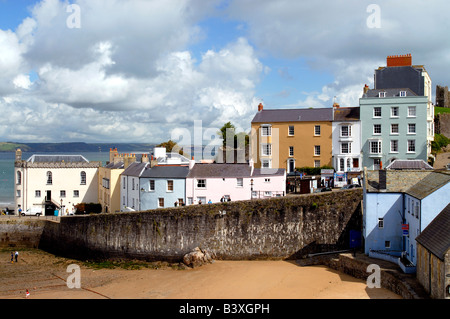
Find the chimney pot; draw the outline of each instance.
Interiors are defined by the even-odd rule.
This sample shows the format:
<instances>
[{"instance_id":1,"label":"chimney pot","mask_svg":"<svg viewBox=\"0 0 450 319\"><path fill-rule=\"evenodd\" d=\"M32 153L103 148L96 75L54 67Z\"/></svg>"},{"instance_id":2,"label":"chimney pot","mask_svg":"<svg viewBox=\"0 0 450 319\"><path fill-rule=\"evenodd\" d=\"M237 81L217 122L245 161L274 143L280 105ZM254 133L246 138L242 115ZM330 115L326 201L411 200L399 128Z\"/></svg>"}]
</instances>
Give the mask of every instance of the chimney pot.
<instances>
[{"instance_id":1,"label":"chimney pot","mask_svg":"<svg viewBox=\"0 0 450 319\"><path fill-rule=\"evenodd\" d=\"M258 106L258 112L262 111L263 109L263 105L261 102Z\"/></svg>"}]
</instances>

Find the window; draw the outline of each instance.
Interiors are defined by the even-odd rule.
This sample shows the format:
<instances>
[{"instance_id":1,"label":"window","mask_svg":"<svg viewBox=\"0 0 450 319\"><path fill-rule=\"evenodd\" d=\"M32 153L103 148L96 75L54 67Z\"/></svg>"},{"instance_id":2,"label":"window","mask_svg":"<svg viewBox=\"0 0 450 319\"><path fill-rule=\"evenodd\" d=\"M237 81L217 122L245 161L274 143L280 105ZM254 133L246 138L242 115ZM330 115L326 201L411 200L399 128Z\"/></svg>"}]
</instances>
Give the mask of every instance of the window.
<instances>
[{"instance_id":1,"label":"window","mask_svg":"<svg viewBox=\"0 0 450 319\"><path fill-rule=\"evenodd\" d=\"M47 176L47 185L52 185L52 172L48 171L46 174Z\"/></svg>"},{"instance_id":2,"label":"window","mask_svg":"<svg viewBox=\"0 0 450 319\"><path fill-rule=\"evenodd\" d=\"M378 135L381 134L381 124L374 124L373 127L373 133L374 135Z\"/></svg>"},{"instance_id":3,"label":"window","mask_svg":"<svg viewBox=\"0 0 450 319\"><path fill-rule=\"evenodd\" d=\"M381 107L374 107L373 112L373 117L381 117Z\"/></svg>"},{"instance_id":4,"label":"window","mask_svg":"<svg viewBox=\"0 0 450 319\"><path fill-rule=\"evenodd\" d=\"M123 189L126 189L126 179L127 178L123 177Z\"/></svg>"},{"instance_id":5,"label":"window","mask_svg":"<svg viewBox=\"0 0 450 319\"><path fill-rule=\"evenodd\" d=\"M341 143L341 153L343 154L347 154L351 153L351 143Z\"/></svg>"},{"instance_id":6,"label":"window","mask_svg":"<svg viewBox=\"0 0 450 319\"><path fill-rule=\"evenodd\" d=\"M398 140L391 140L390 147L390 152L397 153L398 153Z\"/></svg>"},{"instance_id":7,"label":"window","mask_svg":"<svg viewBox=\"0 0 450 319\"><path fill-rule=\"evenodd\" d=\"M184 205L184 201L183 198L178 198L178 204L179 206L183 206Z\"/></svg>"},{"instance_id":8,"label":"window","mask_svg":"<svg viewBox=\"0 0 450 319\"><path fill-rule=\"evenodd\" d=\"M345 170L345 162L343 158L340 159L340 165L339 163L340 170L341 172Z\"/></svg>"},{"instance_id":9,"label":"window","mask_svg":"<svg viewBox=\"0 0 450 319\"><path fill-rule=\"evenodd\" d=\"M321 165L320 164L320 160L314 160L314 166L315 168L319 168Z\"/></svg>"},{"instance_id":10,"label":"window","mask_svg":"<svg viewBox=\"0 0 450 319\"><path fill-rule=\"evenodd\" d=\"M261 152L262 156L269 156L273 155L271 153L272 147L271 149L271 144L261 144Z\"/></svg>"},{"instance_id":11,"label":"window","mask_svg":"<svg viewBox=\"0 0 450 319\"><path fill-rule=\"evenodd\" d=\"M377 95L381 98L387 97L386 96L386 92L379 92L379 95Z\"/></svg>"},{"instance_id":12,"label":"window","mask_svg":"<svg viewBox=\"0 0 450 319\"><path fill-rule=\"evenodd\" d=\"M270 178L265 178L264 182L266 183L270 183Z\"/></svg>"},{"instance_id":13,"label":"window","mask_svg":"<svg viewBox=\"0 0 450 319\"><path fill-rule=\"evenodd\" d=\"M164 208L164 198L158 198L158 207L162 208L163 206Z\"/></svg>"},{"instance_id":14,"label":"window","mask_svg":"<svg viewBox=\"0 0 450 319\"><path fill-rule=\"evenodd\" d=\"M17 171L16 180L16 184L19 185L21 184L21 172L19 171Z\"/></svg>"},{"instance_id":15,"label":"window","mask_svg":"<svg viewBox=\"0 0 450 319\"><path fill-rule=\"evenodd\" d=\"M103 188L109 189L110 187L110 180L106 178L103 178L102 180L102 184Z\"/></svg>"},{"instance_id":16,"label":"window","mask_svg":"<svg viewBox=\"0 0 450 319\"><path fill-rule=\"evenodd\" d=\"M373 154L381 154L381 141L370 141L370 153Z\"/></svg>"},{"instance_id":17,"label":"window","mask_svg":"<svg viewBox=\"0 0 450 319\"><path fill-rule=\"evenodd\" d=\"M173 192L174 187L173 180L167 180L167 191L169 192Z\"/></svg>"},{"instance_id":18,"label":"window","mask_svg":"<svg viewBox=\"0 0 450 319\"><path fill-rule=\"evenodd\" d=\"M21 190L16 190L16 195L17 197L21 197Z\"/></svg>"},{"instance_id":19,"label":"window","mask_svg":"<svg viewBox=\"0 0 450 319\"><path fill-rule=\"evenodd\" d=\"M73 193L73 197L79 197L79 190L74 190Z\"/></svg>"},{"instance_id":20,"label":"window","mask_svg":"<svg viewBox=\"0 0 450 319\"><path fill-rule=\"evenodd\" d=\"M197 188L206 188L206 180L204 179L197 179Z\"/></svg>"},{"instance_id":21,"label":"window","mask_svg":"<svg viewBox=\"0 0 450 319\"><path fill-rule=\"evenodd\" d=\"M188 205L192 205L193 203L193 198L192 197L188 197L187 199L187 203Z\"/></svg>"},{"instance_id":22,"label":"window","mask_svg":"<svg viewBox=\"0 0 450 319\"><path fill-rule=\"evenodd\" d=\"M197 200L198 204L205 204L206 202L206 197L197 197ZM223 196L226 198L226 196L230 197L228 196L230 195L227 195Z\"/></svg>"},{"instance_id":23,"label":"window","mask_svg":"<svg viewBox=\"0 0 450 319\"><path fill-rule=\"evenodd\" d=\"M391 245L390 241L385 241L385 248L388 249L392 246Z\"/></svg>"},{"instance_id":24,"label":"window","mask_svg":"<svg viewBox=\"0 0 450 319\"><path fill-rule=\"evenodd\" d=\"M314 155L316 156L320 156L320 145L315 145L314 148Z\"/></svg>"},{"instance_id":25,"label":"window","mask_svg":"<svg viewBox=\"0 0 450 319\"><path fill-rule=\"evenodd\" d=\"M415 140L408 140L408 151L406 152L411 153L415 153Z\"/></svg>"},{"instance_id":26,"label":"window","mask_svg":"<svg viewBox=\"0 0 450 319\"><path fill-rule=\"evenodd\" d=\"M294 136L294 126L289 126L288 131L288 135L290 136Z\"/></svg>"},{"instance_id":27,"label":"window","mask_svg":"<svg viewBox=\"0 0 450 319\"><path fill-rule=\"evenodd\" d=\"M135 190L135 181L133 177L132 180L132 190Z\"/></svg>"},{"instance_id":28,"label":"window","mask_svg":"<svg viewBox=\"0 0 450 319\"><path fill-rule=\"evenodd\" d=\"M391 124L391 134L398 134L399 132L399 124Z\"/></svg>"},{"instance_id":29,"label":"window","mask_svg":"<svg viewBox=\"0 0 450 319\"><path fill-rule=\"evenodd\" d=\"M64 190L60 190L60 196L61 198L65 198L66 196L66 191Z\"/></svg>"},{"instance_id":30,"label":"window","mask_svg":"<svg viewBox=\"0 0 450 319\"><path fill-rule=\"evenodd\" d=\"M378 228L384 228L384 219L382 218L378 218Z\"/></svg>"},{"instance_id":31,"label":"window","mask_svg":"<svg viewBox=\"0 0 450 319\"><path fill-rule=\"evenodd\" d=\"M86 185L86 172L84 171L83 170L80 174L80 185Z\"/></svg>"},{"instance_id":32,"label":"window","mask_svg":"<svg viewBox=\"0 0 450 319\"><path fill-rule=\"evenodd\" d=\"M406 97L407 96L406 91L400 91L400 97Z\"/></svg>"},{"instance_id":33,"label":"window","mask_svg":"<svg viewBox=\"0 0 450 319\"><path fill-rule=\"evenodd\" d=\"M270 191L264 191L264 196L267 197L271 197L272 196L272 192Z\"/></svg>"},{"instance_id":34,"label":"window","mask_svg":"<svg viewBox=\"0 0 450 319\"><path fill-rule=\"evenodd\" d=\"M408 106L408 117L415 117L416 115L416 107L414 106Z\"/></svg>"},{"instance_id":35,"label":"window","mask_svg":"<svg viewBox=\"0 0 450 319\"><path fill-rule=\"evenodd\" d=\"M236 179L237 183L237 187L243 187L243 178L238 178Z\"/></svg>"},{"instance_id":36,"label":"window","mask_svg":"<svg viewBox=\"0 0 450 319\"><path fill-rule=\"evenodd\" d=\"M409 123L408 126L408 134L415 134L416 132L416 124L414 123Z\"/></svg>"},{"instance_id":37,"label":"window","mask_svg":"<svg viewBox=\"0 0 450 319\"><path fill-rule=\"evenodd\" d=\"M289 156L294 156L294 147L293 146L289 146Z\"/></svg>"},{"instance_id":38,"label":"window","mask_svg":"<svg viewBox=\"0 0 450 319\"><path fill-rule=\"evenodd\" d=\"M399 115L399 108L397 107L391 107L391 117L398 117Z\"/></svg>"},{"instance_id":39,"label":"window","mask_svg":"<svg viewBox=\"0 0 450 319\"><path fill-rule=\"evenodd\" d=\"M416 203L415 207L414 208L414 215L418 220L419 216L419 203Z\"/></svg>"},{"instance_id":40,"label":"window","mask_svg":"<svg viewBox=\"0 0 450 319\"><path fill-rule=\"evenodd\" d=\"M36 190L35 192L35 196L36 198L40 198L41 196L41 191L40 190Z\"/></svg>"},{"instance_id":41,"label":"window","mask_svg":"<svg viewBox=\"0 0 450 319\"><path fill-rule=\"evenodd\" d=\"M261 160L262 168L271 168L271 160L266 159L262 159L264 160Z\"/></svg>"},{"instance_id":42,"label":"window","mask_svg":"<svg viewBox=\"0 0 450 319\"><path fill-rule=\"evenodd\" d=\"M314 135L316 136L320 136L321 134L321 129L320 125L315 125L314 131Z\"/></svg>"},{"instance_id":43,"label":"window","mask_svg":"<svg viewBox=\"0 0 450 319\"><path fill-rule=\"evenodd\" d=\"M261 129L261 135L264 136L271 136L271 126L267 125L268 126L262 126Z\"/></svg>"},{"instance_id":44,"label":"window","mask_svg":"<svg viewBox=\"0 0 450 319\"><path fill-rule=\"evenodd\" d=\"M344 125L346 126L341 126L341 137L351 137L351 126L349 125Z\"/></svg>"}]
</instances>

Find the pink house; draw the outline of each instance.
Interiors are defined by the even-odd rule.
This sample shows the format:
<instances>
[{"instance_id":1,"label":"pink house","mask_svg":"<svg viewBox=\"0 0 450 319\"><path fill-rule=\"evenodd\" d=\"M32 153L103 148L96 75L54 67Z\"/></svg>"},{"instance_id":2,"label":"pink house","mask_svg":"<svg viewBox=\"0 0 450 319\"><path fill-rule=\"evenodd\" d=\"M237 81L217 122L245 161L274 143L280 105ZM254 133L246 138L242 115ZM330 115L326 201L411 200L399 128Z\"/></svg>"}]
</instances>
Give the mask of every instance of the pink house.
<instances>
[{"instance_id":1,"label":"pink house","mask_svg":"<svg viewBox=\"0 0 450 319\"><path fill-rule=\"evenodd\" d=\"M190 171L186 179L186 201L188 205L201 203L205 204L209 202L216 203L221 201L222 199L235 201L238 200L249 200L252 198L267 198L281 196L285 196L286 182L286 173L285 169L275 169L270 171L270 175L258 168L253 168L253 161L249 164L233 163L213 163L207 164L190 162Z\"/></svg>"}]
</instances>

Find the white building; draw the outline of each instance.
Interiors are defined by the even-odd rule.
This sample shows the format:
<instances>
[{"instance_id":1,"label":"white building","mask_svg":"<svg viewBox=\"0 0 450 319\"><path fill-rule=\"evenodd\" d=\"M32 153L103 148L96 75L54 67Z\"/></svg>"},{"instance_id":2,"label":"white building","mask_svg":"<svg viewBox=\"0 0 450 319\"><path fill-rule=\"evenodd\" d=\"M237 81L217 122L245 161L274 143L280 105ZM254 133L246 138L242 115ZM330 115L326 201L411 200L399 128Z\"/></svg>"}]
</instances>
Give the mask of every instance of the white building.
<instances>
[{"instance_id":1,"label":"white building","mask_svg":"<svg viewBox=\"0 0 450 319\"><path fill-rule=\"evenodd\" d=\"M336 172L334 180L334 187L341 187L347 184L347 180L359 177L361 172L361 127L359 107L341 107L337 104L335 104L332 126L332 146L333 166Z\"/></svg>"},{"instance_id":2,"label":"white building","mask_svg":"<svg viewBox=\"0 0 450 319\"><path fill-rule=\"evenodd\" d=\"M101 165L101 162L90 162L81 155L34 155L26 160L22 160L22 153L19 148L16 152L15 167L15 208L17 212L20 207L23 211L32 208L42 208L42 214L49 215L53 215L56 208L63 214L73 211L75 205L81 203L98 203L98 169Z\"/></svg>"}]
</instances>

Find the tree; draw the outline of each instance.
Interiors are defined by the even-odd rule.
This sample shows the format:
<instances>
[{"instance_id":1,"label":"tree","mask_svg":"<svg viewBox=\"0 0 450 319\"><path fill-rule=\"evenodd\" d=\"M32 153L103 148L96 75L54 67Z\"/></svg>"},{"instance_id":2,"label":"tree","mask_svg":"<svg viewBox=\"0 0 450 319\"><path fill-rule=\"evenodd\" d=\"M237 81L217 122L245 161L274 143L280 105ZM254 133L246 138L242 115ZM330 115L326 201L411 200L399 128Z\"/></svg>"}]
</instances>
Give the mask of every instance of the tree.
<instances>
[{"instance_id":1,"label":"tree","mask_svg":"<svg viewBox=\"0 0 450 319\"><path fill-rule=\"evenodd\" d=\"M230 122L228 122L224 124L220 130L219 134L220 134L223 140L223 147L226 147L227 145L227 137L229 137L230 136L226 134L229 134L233 136L233 140L234 140L235 132L235 126Z\"/></svg>"},{"instance_id":2,"label":"tree","mask_svg":"<svg viewBox=\"0 0 450 319\"><path fill-rule=\"evenodd\" d=\"M167 140L169 141L161 143L155 147L164 147L166 148L166 152L169 153L175 148L175 150L179 149L178 153L182 155L183 155L183 151L182 150L178 145L177 143L171 140Z\"/></svg>"},{"instance_id":3,"label":"tree","mask_svg":"<svg viewBox=\"0 0 450 319\"><path fill-rule=\"evenodd\" d=\"M234 125L230 122L226 122L222 127L218 133L219 133L223 140L223 147L229 146L235 148L242 148L246 147L249 143L249 135L244 132L240 132L236 134L236 129ZM227 138L231 139L230 135L233 136L233 145L227 145Z\"/></svg>"}]
</instances>

